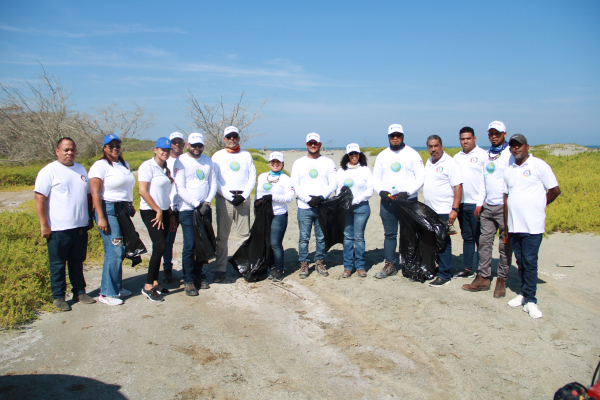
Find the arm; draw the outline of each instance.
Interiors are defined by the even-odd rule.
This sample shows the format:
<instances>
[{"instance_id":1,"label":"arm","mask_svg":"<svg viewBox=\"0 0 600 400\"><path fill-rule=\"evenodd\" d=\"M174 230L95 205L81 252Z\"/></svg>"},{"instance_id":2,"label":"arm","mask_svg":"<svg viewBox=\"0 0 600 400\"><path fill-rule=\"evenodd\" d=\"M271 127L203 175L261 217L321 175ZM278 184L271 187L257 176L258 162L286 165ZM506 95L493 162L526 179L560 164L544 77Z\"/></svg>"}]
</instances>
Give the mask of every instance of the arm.
<instances>
[{"instance_id":1,"label":"arm","mask_svg":"<svg viewBox=\"0 0 600 400\"><path fill-rule=\"evenodd\" d=\"M244 188L242 195L245 199L249 198L256 183L257 176L256 175L256 168L251 155L248 152L250 159L250 164L248 172L248 180Z\"/></svg>"},{"instance_id":2,"label":"arm","mask_svg":"<svg viewBox=\"0 0 600 400\"><path fill-rule=\"evenodd\" d=\"M454 186L454 196L452 208L459 208L461 199L462 197L462 184L457 184L459 185ZM454 222L458 214L455 210L451 210L448 221L451 226Z\"/></svg>"},{"instance_id":3,"label":"arm","mask_svg":"<svg viewBox=\"0 0 600 400\"><path fill-rule=\"evenodd\" d=\"M302 168L302 166L298 164L298 161L295 161L292 167L292 175L291 177L293 186L297 197L304 202L307 203L311 200L310 196L306 195L302 189L300 182L300 172L299 172Z\"/></svg>"},{"instance_id":4,"label":"arm","mask_svg":"<svg viewBox=\"0 0 600 400\"><path fill-rule=\"evenodd\" d=\"M507 243L508 233L507 217L508 213L508 208L507 204L508 198L508 194L506 193L505 192L504 197L503 211L504 221L504 230L505 234L504 239L504 243Z\"/></svg>"},{"instance_id":5,"label":"arm","mask_svg":"<svg viewBox=\"0 0 600 400\"><path fill-rule=\"evenodd\" d=\"M35 191L35 203L36 211L40 225L41 235L44 238L50 238L52 232L47 219L47 208L46 201L47 197Z\"/></svg>"},{"instance_id":6,"label":"arm","mask_svg":"<svg viewBox=\"0 0 600 400\"><path fill-rule=\"evenodd\" d=\"M88 193L87 195L88 211L89 222L88 229L89 230L93 229L94 224L92 215L93 209L93 202L91 193Z\"/></svg>"},{"instance_id":7,"label":"arm","mask_svg":"<svg viewBox=\"0 0 600 400\"><path fill-rule=\"evenodd\" d=\"M547 191L546 200L547 198L547 205L553 202L561 193L561 191L559 187L557 186Z\"/></svg>"},{"instance_id":8,"label":"arm","mask_svg":"<svg viewBox=\"0 0 600 400\"><path fill-rule=\"evenodd\" d=\"M370 199L374 193L373 180L372 174L370 170L369 169L367 175L366 188L362 197L359 202L366 201Z\"/></svg>"},{"instance_id":9,"label":"arm","mask_svg":"<svg viewBox=\"0 0 600 400\"><path fill-rule=\"evenodd\" d=\"M410 190L407 191L410 197L415 194L420 190L424 183L424 165L422 161L421 157L418 152L413 161L413 168L415 180L409 187Z\"/></svg>"},{"instance_id":10,"label":"arm","mask_svg":"<svg viewBox=\"0 0 600 400\"><path fill-rule=\"evenodd\" d=\"M178 194L181 199L185 202L191 205L195 208L201 203L192 196L186 187L186 177L185 166L183 170L179 170L175 178L175 182L177 189ZM140 189L141 187L141 181L140 183Z\"/></svg>"},{"instance_id":11,"label":"arm","mask_svg":"<svg viewBox=\"0 0 600 400\"><path fill-rule=\"evenodd\" d=\"M138 181L139 189L139 193L140 195L152 210L156 211L156 217L150 221L154 222L151 226L156 226L159 230L163 228L163 211L158 206L155 202L152 197L149 193L148 190L150 182Z\"/></svg>"},{"instance_id":12,"label":"arm","mask_svg":"<svg viewBox=\"0 0 600 400\"><path fill-rule=\"evenodd\" d=\"M284 184L282 184L284 193L282 194L284 195L273 195L273 201L281 203L290 203L293 199L295 194L294 187L293 187L291 179L287 179L286 178Z\"/></svg>"},{"instance_id":13,"label":"arm","mask_svg":"<svg viewBox=\"0 0 600 400\"><path fill-rule=\"evenodd\" d=\"M103 181L99 178L90 178L90 184L92 200L93 206L96 211L97 215L97 225L99 229L106 233L108 228L107 221L103 211L101 193L103 186Z\"/></svg>"},{"instance_id":14,"label":"arm","mask_svg":"<svg viewBox=\"0 0 600 400\"><path fill-rule=\"evenodd\" d=\"M206 204L210 205L216 194L217 190L217 178L216 176L214 163L211 163L210 180L210 189L205 201Z\"/></svg>"},{"instance_id":15,"label":"arm","mask_svg":"<svg viewBox=\"0 0 600 400\"><path fill-rule=\"evenodd\" d=\"M324 192L320 195L322 195L324 199L328 198L331 194L335 192L337 187L337 172L335 166L332 161L333 165L329 171L328 176L328 184Z\"/></svg>"}]
</instances>

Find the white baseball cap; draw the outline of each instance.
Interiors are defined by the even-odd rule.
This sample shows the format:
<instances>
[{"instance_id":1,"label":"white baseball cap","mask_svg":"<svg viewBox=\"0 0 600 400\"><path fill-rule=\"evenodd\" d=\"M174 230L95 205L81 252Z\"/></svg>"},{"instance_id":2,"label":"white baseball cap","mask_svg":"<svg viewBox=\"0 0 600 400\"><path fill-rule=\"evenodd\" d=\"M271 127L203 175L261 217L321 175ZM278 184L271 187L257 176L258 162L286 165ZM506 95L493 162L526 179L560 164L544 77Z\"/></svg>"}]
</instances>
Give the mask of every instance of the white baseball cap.
<instances>
[{"instance_id":1,"label":"white baseball cap","mask_svg":"<svg viewBox=\"0 0 600 400\"><path fill-rule=\"evenodd\" d=\"M230 126L226 128L225 128L224 132L224 136L226 136L231 133L237 133L239 136L239 129L234 126Z\"/></svg>"},{"instance_id":2,"label":"white baseball cap","mask_svg":"<svg viewBox=\"0 0 600 400\"><path fill-rule=\"evenodd\" d=\"M191 133L188 138L188 143L191 144L197 144L199 143L204 144L204 142L203 135L200 133Z\"/></svg>"},{"instance_id":3,"label":"white baseball cap","mask_svg":"<svg viewBox=\"0 0 600 400\"><path fill-rule=\"evenodd\" d=\"M352 152L356 152L360 153L361 151L359 145L355 143L351 143L346 146L346 150L347 154L351 153Z\"/></svg>"},{"instance_id":4,"label":"white baseball cap","mask_svg":"<svg viewBox=\"0 0 600 400\"><path fill-rule=\"evenodd\" d=\"M488 127L488 131L491 129L495 129L500 132L506 132L506 128L503 122L499 121L494 121L490 123Z\"/></svg>"},{"instance_id":5,"label":"white baseball cap","mask_svg":"<svg viewBox=\"0 0 600 400\"><path fill-rule=\"evenodd\" d=\"M277 151L273 152L271 152L269 157L269 161L275 160L279 160L280 162L284 162L284 157L282 153Z\"/></svg>"},{"instance_id":6,"label":"white baseball cap","mask_svg":"<svg viewBox=\"0 0 600 400\"><path fill-rule=\"evenodd\" d=\"M389 126L388 131L388 135L389 135L393 133L404 133L402 125L398 124L393 124Z\"/></svg>"},{"instance_id":7,"label":"white baseball cap","mask_svg":"<svg viewBox=\"0 0 600 400\"><path fill-rule=\"evenodd\" d=\"M306 137L306 143L310 142L310 141L314 140L320 143L321 143L320 135L316 133L312 132L314 133L309 133Z\"/></svg>"},{"instance_id":8,"label":"white baseball cap","mask_svg":"<svg viewBox=\"0 0 600 400\"><path fill-rule=\"evenodd\" d=\"M170 134L169 139L170 140L172 141L173 139L178 138L184 140L184 137L182 133L178 132L174 132Z\"/></svg>"}]
</instances>

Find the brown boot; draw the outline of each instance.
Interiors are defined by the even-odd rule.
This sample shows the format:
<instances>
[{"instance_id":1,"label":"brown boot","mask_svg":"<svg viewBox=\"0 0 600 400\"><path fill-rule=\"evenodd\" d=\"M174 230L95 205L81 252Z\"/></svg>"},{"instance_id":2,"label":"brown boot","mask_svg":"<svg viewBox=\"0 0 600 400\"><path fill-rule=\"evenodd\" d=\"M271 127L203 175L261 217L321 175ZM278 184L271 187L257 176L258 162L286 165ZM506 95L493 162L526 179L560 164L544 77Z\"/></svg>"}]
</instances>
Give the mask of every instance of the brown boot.
<instances>
[{"instance_id":1,"label":"brown boot","mask_svg":"<svg viewBox=\"0 0 600 400\"><path fill-rule=\"evenodd\" d=\"M505 278L502 278L498 277L496 281L495 289L493 294L494 298L500 298L505 297L506 293L506 282Z\"/></svg>"},{"instance_id":2,"label":"brown boot","mask_svg":"<svg viewBox=\"0 0 600 400\"><path fill-rule=\"evenodd\" d=\"M490 290L491 282L490 283L490 278L485 278L478 274L477 275L475 279L472 283L463 285L462 288L465 290L474 292L479 291L483 291Z\"/></svg>"},{"instance_id":3,"label":"brown boot","mask_svg":"<svg viewBox=\"0 0 600 400\"><path fill-rule=\"evenodd\" d=\"M383 279L389 277L387 276L392 276L397 274L397 271L395 267L395 264L387 261L386 260L384 266L381 271L375 274L375 278L379 279Z\"/></svg>"},{"instance_id":4,"label":"brown boot","mask_svg":"<svg viewBox=\"0 0 600 400\"><path fill-rule=\"evenodd\" d=\"M308 262L304 261L300 263L299 279L304 279L308 277L309 273L309 266Z\"/></svg>"},{"instance_id":5,"label":"brown boot","mask_svg":"<svg viewBox=\"0 0 600 400\"><path fill-rule=\"evenodd\" d=\"M317 272L321 275L325 277L327 277L329 274L326 269L325 264L324 266L323 260L316 260L315 265L315 271Z\"/></svg>"}]
</instances>

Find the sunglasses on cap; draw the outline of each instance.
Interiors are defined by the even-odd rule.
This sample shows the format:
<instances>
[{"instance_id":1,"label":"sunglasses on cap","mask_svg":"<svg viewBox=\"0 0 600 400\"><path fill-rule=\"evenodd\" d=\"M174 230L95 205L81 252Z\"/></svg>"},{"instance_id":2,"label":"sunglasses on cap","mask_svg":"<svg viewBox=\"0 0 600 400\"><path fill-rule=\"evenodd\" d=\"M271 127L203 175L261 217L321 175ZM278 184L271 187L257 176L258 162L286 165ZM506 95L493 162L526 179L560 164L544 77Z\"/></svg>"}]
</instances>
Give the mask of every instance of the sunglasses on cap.
<instances>
[{"instance_id":1,"label":"sunglasses on cap","mask_svg":"<svg viewBox=\"0 0 600 400\"><path fill-rule=\"evenodd\" d=\"M402 135L404 134L400 133L394 132L396 133L392 133L388 135L389 137L394 138L400 138L404 136Z\"/></svg>"},{"instance_id":2,"label":"sunglasses on cap","mask_svg":"<svg viewBox=\"0 0 600 400\"><path fill-rule=\"evenodd\" d=\"M196 143L194 144L190 144L190 147L195 148L200 148L204 147L204 144L200 143Z\"/></svg>"},{"instance_id":3,"label":"sunglasses on cap","mask_svg":"<svg viewBox=\"0 0 600 400\"><path fill-rule=\"evenodd\" d=\"M232 133L228 134L224 137L227 138L229 140L234 139L238 139L239 137L240 136L236 133Z\"/></svg>"}]
</instances>

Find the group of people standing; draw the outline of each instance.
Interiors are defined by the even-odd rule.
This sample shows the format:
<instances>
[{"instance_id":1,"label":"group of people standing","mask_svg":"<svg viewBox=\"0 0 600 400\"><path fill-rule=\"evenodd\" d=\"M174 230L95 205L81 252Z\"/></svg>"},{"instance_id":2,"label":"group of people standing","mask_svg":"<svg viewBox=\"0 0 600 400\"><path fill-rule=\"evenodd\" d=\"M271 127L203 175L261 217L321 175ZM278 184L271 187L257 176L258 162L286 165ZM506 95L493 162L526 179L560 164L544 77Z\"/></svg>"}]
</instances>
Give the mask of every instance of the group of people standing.
<instances>
[{"instance_id":1,"label":"group of people standing","mask_svg":"<svg viewBox=\"0 0 600 400\"><path fill-rule=\"evenodd\" d=\"M141 216L152 242L152 253L142 294L152 301L161 301L168 291L158 279L161 259L163 263L163 284L172 282L172 249L178 226L182 226L183 240L182 265L185 295L198 296L198 290L210 288L201 267L209 260L195 260L194 211L211 216L211 205L214 199L217 223L215 272L212 281L219 284L226 276L229 236L234 221L239 241L247 240L250 230L251 194L256 185L255 201L270 198L273 209L270 243L274 254L269 279L280 282L285 274L283 241L288 221L287 204L297 197L299 279L310 275L309 243L313 226L316 242L314 269L320 276L329 276L324 262L326 245L318 216L319 205L332 195L339 195L344 187L352 191L352 203L346 215L343 244L344 279L350 277L355 269L358 277L365 278L365 228L371 212L368 201L376 191L381 198L380 215L384 231L384 266L374 277L380 279L397 274L399 262L396 250L399 222L392 205L394 197L417 202L419 189L423 188L424 203L451 226L458 219L463 239L463 268L454 277L467 278L476 276L474 282L462 286L467 291L489 290L491 285L491 254L496 231L500 232L500 264L493 297L504 297L511 255L514 250L522 284L520 295L508 303L513 307L522 306L534 319L542 316L536 304L537 258L545 223L545 207L560 194L556 179L547 163L528 154L527 138L517 133L507 141L503 122L495 121L487 127L491 148L487 151L477 146L474 130L466 126L459 133L462 150L453 158L444 152L441 138L436 135L429 136L426 143L430 157L425 164L418 152L405 144L403 127L395 123L388 128L388 147L377 156L372 172L357 143L348 143L338 171L334 162L320 153L322 143L319 133L309 133L306 137L307 154L294 162L290 177L283 173L284 155L276 151L269 154L269 171L257 177L252 155L240 148L240 131L232 125L223 131L224 147L210 158L204 154L204 139L201 133L190 133L186 144L183 134L177 132L157 140L153 158L144 162L138 171ZM102 158L93 164L88 174L83 167L75 162L76 146L71 138L62 138L56 146L57 160L40 170L35 187L36 204L42 235L47 239L50 262L52 292L56 308L66 311L71 307L65 300L65 267L67 263L75 301L94 303L86 293L82 266L85 256L87 233L95 220L103 240L105 255L99 301L109 305L119 305L131 292L122 287L122 264L125 254L123 235L116 215L118 210L134 216L133 193L135 178L121 154L121 141L115 134L104 137ZM439 274L429 285L437 288L451 281L451 239L447 237L439 256Z\"/></svg>"}]
</instances>

